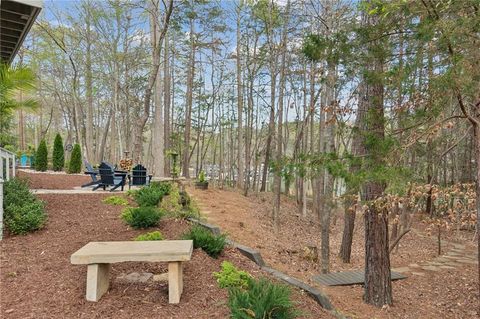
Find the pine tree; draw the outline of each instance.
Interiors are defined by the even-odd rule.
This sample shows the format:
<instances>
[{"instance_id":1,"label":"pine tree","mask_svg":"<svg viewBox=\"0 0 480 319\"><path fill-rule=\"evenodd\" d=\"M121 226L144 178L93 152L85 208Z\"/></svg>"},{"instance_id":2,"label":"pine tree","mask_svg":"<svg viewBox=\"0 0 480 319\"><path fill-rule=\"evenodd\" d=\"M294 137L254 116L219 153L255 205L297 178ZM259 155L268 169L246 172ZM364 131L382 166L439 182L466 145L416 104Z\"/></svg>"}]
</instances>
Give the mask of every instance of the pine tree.
<instances>
[{"instance_id":1,"label":"pine tree","mask_svg":"<svg viewBox=\"0 0 480 319\"><path fill-rule=\"evenodd\" d=\"M82 164L81 159L81 149L79 144L75 144L72 153L69 165L69 170L67 171L71 174L76 173L80 173Z\"/></svg>"},{"instance_id":2,"label":"pine tree","mask_svg":"<svg viewBox=\"0 0 480 319\"><path fill-rule=\"evenodd\" d=\"M65 164L64 153L63 143L61 135L58 132L57 134L54 141L53 152L52 156L53 168L54 171L61 171L64 167Z\"/></svg>"},{"instance_id":3,"label":"pine tree","mask_svg":"<svg viewBox=\"0 0 480 319\"><path fill-rule=\"evenodd\" d=\"M36 162L35 167L37 171L46 171L48 168L48 152L46 143L44 139L42 139L37 150L36 155Z\"/></svg>"}]
</instances>

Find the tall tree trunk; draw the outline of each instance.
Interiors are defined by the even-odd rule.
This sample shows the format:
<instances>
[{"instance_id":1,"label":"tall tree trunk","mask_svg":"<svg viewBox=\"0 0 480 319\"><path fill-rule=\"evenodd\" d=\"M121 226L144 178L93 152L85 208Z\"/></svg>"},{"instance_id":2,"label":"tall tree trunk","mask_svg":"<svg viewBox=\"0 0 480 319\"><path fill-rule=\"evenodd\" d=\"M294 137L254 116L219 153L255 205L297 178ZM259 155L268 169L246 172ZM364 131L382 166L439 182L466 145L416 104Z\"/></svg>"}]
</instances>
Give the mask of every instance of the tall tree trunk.
<instances>
[{"instance_id":1,"label":"tall tree trunk","mask_svg":"<svg viewBox=\"0 0 480 319\"><path fill-rule=\"evenodd\" d=\"M356 215L356 209L351 207L355 204L353 197L356 197L358 193L358 187L353 187L350 183L346 183L346 193L344 199L344 228L340 252L340 256L343 262L348 263L350 262L353 237ZM362 125L362 117L358 113L352 131L352 142L351 151L354 156L362 156L364 152L362 144L362 138L360 134L360 129ZM361 82L358 88L358 97L359 105L363 105L363 101L365 94L364 86ZM355 161L349 168L349 173L353 175L357 174L360 167Z\"/></svg>"},{"instance_id":2,"label":"tall tree trunk","mask_svg":"<svg viewBox=\"0 0 480 319\"><path fill-rule=\"evenodd\" d=\"M170 114L171 100L170 71L170 67L169 63L170 61L169 56L170 52L169 37L168 31L165 37L164 50L164 102L164 150L169 151L171 146L170 143L170 134L171 136L170 127ZM170 161L169 156L165 157L164 170L164 176L170 176Z\"/></svg>"},{"instance_id":3,"label":"tall tree trunk","mask_svg":"<svg viewBox=\"0 0 480 319\"><path fill-rule=\"evenodd\" d=\"M274 191L275 195L273 211L273 220L274 232L278 234L279 228L279 221L280 205L282 173L282 160L283 154L282 150L283 146L283 118L284 98L284 94L286 79L286 58L287 30L289 19L288 21L290 6L290 0L288 0L285 11L285 19L282 32L281 53L281 61L279 85L278 106L278 120L276 145L277 149L276 154L276 163L275 165L276 169L274 173Z\"/></svg>"},{"instance_id":4,"label":"tall tree trunk","mask_svg":"<svg viewBox=\"0 0 480 319\"><path fill-rule=\"evenodd\" d=\"M346 199L344 201L344 228L342 237L342 241L339 255L344 263L350 263L351 257L351 250L353 239L353 234L354 230L356 213L355 211L354 202L352 199L352 195L346 195Z\"/></svg>"},{"instance_id":5,"label":"tall tree trunk","mask_svg":"<svg viewBox=\"0 0 480 319\"><path fill-rule=\"evenodd\" d=\"M162 101L163 89L161 79L161 70L160 66L157 70L157 74L154 89L154 96L155 110L152 131L152 145L153 167L153 174L157 177L164 177L164 129L163 108ZM160 65L160 54L157 54L155 49L157 45L162 45L159 42L160 33L159 35L157 16L156 14L151 14L151 39L153 51L152 60L154 65Z\"/></svg>"},{"instance_id":6,"label":"tall tree trunk","mask_svg":"<svg viewBox=\"0 0 480 319\"><path fill-rule=\"evenodd\" d=\"M92 72L91 49L92 44L91 31L91 15L90 11L91 7L90 1L85 4L86 14L85 18L86 28L86 53L85 72L86 70L85 79L86 93L87 101L86 120L85 139L86 157L89 161L93 161L95 158L94 149L93 145L95 141L94 139L93 124L93 89Z\"/></svg>"},{"instance_id":7,"label":"tall tree trunk","mask_svg":"<svg viewBox=\"0 0 480 319\"><path fill-rule=\"evenodd\" d=\"M475 151L476 157L476 213L477 221L476 225L477 243L477 248L479 265L477 266L478 270L478 275L479 291L480 289L480 116L477 116L477 122L474 126ZM480 106L480 100L477 105Z\"/></svg>"},{"instance_id":8,"label":"tall tree trunk","mask_svg":"<svg viewBox=\"0 0 480 319\"><path fill-rule=\"evenodd\" d=\"M365 274L364 299L366 303L379 307L392 304L392 292L390 266L387 211L374 201L382 196L386 186L381 182L373 180L365 182L362 186L362 200L367 201L367 208L364 215L365 225ZM362 146L366 161L365 169L372 170L385 163L381 153L376 150L374 145L369 144L369 139L374 138L380 143L384 138L384 112L383 108L384 98L384 88L379 76L383 73L383 51L378 49L383 46L381 40L377 39L368 41L366 54L368 55L364 71L367 75L362 80L365 87L365 94L360 102L357 116L361 116L361 124ZM379 24L379 15L363 13L362 22L365 26L374 27ZM367 76L374 73L375 77Z\"/></svg>"},{"instance_id":9,"label":"tall tree trunk","mask_svg":"<svg viewBox=\"0 0 480 319\"><path fill-rule=\"evenodd\" d=\"M238 139L237 143L238 145L237 162L238 166L237 181L236 185L238 189L244 189L244 174L245 170L244 163L244 157L245 155L243 151L244 144L243 123L243 90L241 50L241 9L244 1L240 1L240 3L237 7L236 12L236 23L236 64L237 96L237 119Z\"/></svg>"},{"instance_id":10,"label":"tall tree trunk","mask_svg":"<svg viewBox=\"0 0 480 319\"><path fill-rule=\"evenodd\" d=\"M276 71L271 68L271 100L269 121L268 128L266 146L264 164L262 175L262 178L260 190L262 192L266 192L266 187L270 162L273 134L274 136L275 120L275 98L276 76Z\"/></svg>"},{"instance_id":11,"label":"tall tree trunk","mask_svg":"<svg viewBox=\"0 0 480 319\"><path fill-rule=\"evenodd\" d=\"M158 40L153 49L153 54L154 58L149 73L147 85L144 96L143 104L143 108L135 123L133 133L133 139L132 158L140 163L143 153L143 132L147 121L150 115L150 107L152 94L155 84L160 64L160 56L163 40L168 29L170 19L173 9L173 0L169 0L166 4L163 23L161 27L159 27L159 33ZM158 0L154 0L151 4L150 12L155 15L154 23L157 24L159 20L158 18L160 9L158 6Z\"/></svg>"},{"instance_id":12,"label":"tall tree trunk","mask_svg":"<svg viewBox=\"0 0 480 319\"><path fill-rule=\"evenodd\" d=\"M190 19L190 50L188 66L187 81L186 100L185 121L183 153L183 162L182 168L184 178L190 178L190 174L189 170L190 166L190 142L191 122L191 118L193 98L193 86L195 67L195 55L194 22L193 18Z\"/></svg>"},{"instance_id":13,"label":"tall tree trunk","mask_svg":"<svg viewBox=\"0 0 480 319\"><path fill-rule=\"evenodd\" d=\"M331 213L333 205L333 197L334 177L325 170L324 171L325 189L322 204L322 209L320 213L321 219L321 249L322 273L329 273L329 257L330 251L329 240ZM335 96L334 92L335 82L335 75L336 69L334 63L328 63L328 69L326 91L326 105L329 111L325 115L325 142L324 153L331 153L335 152Z\"/></svg>"}]
</instances>

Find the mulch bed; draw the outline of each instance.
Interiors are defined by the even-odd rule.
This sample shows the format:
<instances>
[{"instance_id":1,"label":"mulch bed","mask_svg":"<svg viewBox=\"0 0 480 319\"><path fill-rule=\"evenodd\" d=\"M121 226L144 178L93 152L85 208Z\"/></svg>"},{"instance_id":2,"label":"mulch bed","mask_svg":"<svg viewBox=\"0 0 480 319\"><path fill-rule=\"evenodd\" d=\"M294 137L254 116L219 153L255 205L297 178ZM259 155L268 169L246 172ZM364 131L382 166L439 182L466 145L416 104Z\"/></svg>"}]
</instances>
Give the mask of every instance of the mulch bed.
<instances>
[{"instance_id":1,"label":"mulch bed","mask_svg":"<svg viewBox=\"0 0 480 319\"><path fill-rule=\"evenodd\" d=\"M87 183L91 181L91 177L86 175L76 174L67 174L63 172L39 172L23 170L18 170L16 175L20 178L27 179L29 180L29 184L31 189L73 189Z\"/></svg>"},{"instance_id":2,"label":"mulch bed","mask_svg":"<svg viewBox=\"0 0 480 319\"><path fill-rule=\"evenodd\" d=\"M320 262L313 262L302 257L302 251L305 246L321 247L320 232L320 223L313 215L304 220L299 214L294 200L282 196L280 216L280 230L278 235L273 232L271 217L273 195L268 193L254 194L247 197L238 192L230 190L209 189L205 191L190 188L189 191L197 201L209 222L217 225L235 241L259 250L266 262L275 268L315 286L315 282L311 280L312 276L320 273ZM346 314L352 314L360 318L471 318L477 315L479 298L478 293L475 265L466 265L454 270L443 270L438 273L425 272L425 277L413 276L393 283L394 305L387 310L378 310L362 303L363 290L361 286L327 288L326 292L331 298L335 307ZM343 232L343 212L337 211L333 215L330 236L330 271L359 270L364 269L364 229L363 216L357 215L353 242L351 264L344 264L338 256ZM424 233L425 225L418 220L413 224L417 231L412 231L402 238L399 250L391 255L391 267L399 267L431 260L437 256L436 239ZM459 241L472 248L472 232ZM447 234L449 239L454 238L451 234Z\"/></svg>"},{"instance_id":3,"label":"mulch bed","mask_svg":"<svg viewBox=\"0 0 480 319\"><path fill-rule=\"evenodd\" d=\"M232 248L227 248L219 259L212 259L201 250L195 249L191 261L185 264L184 275L184 291L179 305L168 305L168 286L166 282L154 282L129 284L113 280L118 276L133 272L150 272L156 274L166 272L166 263L120 263L112 265L110 289L97 304L85 301L86 266L71 265L69 260L72 253L90 241L130 240L145 231L130 229L119 217L122 207L103 204L101 200L108 194L92 194L70 195L50 194L38 195L46 203L48 222L44 229L24 236L6 236L1 243L1 261L0 288L2 292L0 317L6 318L229 318L229 310L227 306L227 290L219 288L211 273L220 269L220 265L223 260L228 260L257 277L266 275L259 267ZM332 318L314 300L298 290L294 290L293 298L306 318ZM166 238L177 239L189 226L187 221L169 219L161 221L158 228ZM33 184L38 188L46 188L52 185L38 184Z\"/></svg>"}]
</instances>

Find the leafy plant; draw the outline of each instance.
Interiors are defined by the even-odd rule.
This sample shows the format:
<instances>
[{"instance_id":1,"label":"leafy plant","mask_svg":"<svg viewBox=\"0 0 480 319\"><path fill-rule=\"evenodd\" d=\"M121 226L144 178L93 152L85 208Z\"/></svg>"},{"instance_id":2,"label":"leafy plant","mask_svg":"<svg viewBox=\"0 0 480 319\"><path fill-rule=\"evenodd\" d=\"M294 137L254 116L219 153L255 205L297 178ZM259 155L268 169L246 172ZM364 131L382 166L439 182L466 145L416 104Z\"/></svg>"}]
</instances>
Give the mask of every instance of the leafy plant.
<instances>
[{"instance_id":1,"label":"leafy plant","mask_svg":"<svg viewBox=\"0 0 480 319\"><path fill-rule=\"evenodd\" d=\"M215 235L211 232L203 227L198 225L194 225L188 233L184 234L182 238L185 239L193 240L194 248L200 248L204 250L210 257L216 258L220 255L224 248L226 244L226 234Z\"/></svg>"},{"instance_id":2,"label":"leafy plant","mask_svg":"<svg viewBox=\"0 0 480 319\"><path fill-rule=\"evenodd\" d=\"M27 180L16 178L14 178L9 180L4 183L4 197L3 202L5 208L11 205L21 206L23 204L34 202L37 198L30 192Z\"/></svg>"},{"instance_id":3,"label":"leafy plant","mask_svg":"<svg viewBox=\"0 0 480 319\"><path fill-rule=\"evenodd\" d=\"M104 199L103 200L102 202L106 204L117 205L126 206L130 203L125 198L113 195L114 196L110 196Z\"/></svg>"},{"instance_id":4,"label":"leafy plant","mask_svg":"<svg viewBox=\"0 0 480 319\"><path fill-rule=\"evenodd\" d=\"M25 234L31 231L37 230L43 227L46 220L46 215L44 209L44 205L42 201L37 200L32 202L19 205L10 205L6 207L5 212L5 223L9 231L15 234Z\"/></svg>"},{"instance_id":5,"label":"leafy plant","mask_svg":"<svg viewBox=\"0 0 480 319\"><path fill-rule=\"evenodd\" d=\"M145 186L133 193L133 196L138 205L147 207L152 206L157 206L160 201L161 201L163 197L169 194L172 188L172 184L167 182L154 182L149 185Z\"/></svg>"},{"instance_id":6,"label":"leafy plant","mask_svg":"<svg viewBox=\"0 0 480 319\"><path fill-rule=\"evenodd\" d=\"M290 298L291 292L287 286L270 282L268 279L264 278L257 280L250 278L248 284L248 289L244 289L239 287L233 287L229 289L228 305L231 311L231 318L238 319L249 319L253 318L264 319L289 319L296 318L298 314Z\"/></svg>"},{"instance_id":7,"label":"leafy plant","mask_svg":"<svg viewBox=\"0 0 480 319\"><path fill-rule=\"evenodd\" d=\"M250 280L251 276L248 272L239 270L230 262L224 261L221 265L222 270L219 272L214 272L213 275L215 277L220 288L229 288L234 287L246 289L248 288L249 278Z\"/></svg>"},{"instance_id":8,"label":"leafy plant","mask_svg":"<svg viewBox=\"0 0 480 319\"><path fill-rule=\"evenodd\" d=\"M9 231L15 234L24 234L30 231L40 229L44 224L47 218L45 212L43 202L39 201L30 191L28 188L28 183L24 180L14 178L4 183L4 204L5 208L4 215L4 222Z\"/></svg>"},{"instance_id":9,"label":"leafy plant","mask_svg":"<svg viewBox=\"0 0 480 319\"><path fill-rule=\"evenodd\" d=\"M54 143L52 157L53 170L55 171L59 171L63 170L65 163L64 152L63 143L61 135L58 132L55 138Z\"/></svg>"},{"instance_id":10,"label":"leafy plant","mask_svg":"<svg viewBox=\"0 0 480 319\"><path fill-rule=\"evenodd\" d=\"M134 228L146 228L156 226L163 215L163 212L158 209L154 207L139 207L135 208L127 208L122 212L121 217L127 224Z\"/></svg>"},{"instance_id":11,"label":"leafy plant","mask_svg":"<svg viewBox=\"0 0 480 319\"><path fill-rule=\"evenodd\" d=\"M36 154L36 160L35 167L37 171L46 171L48 168L48 152L46 143L44 139L42 139L38 147Z\"/></svg>"},{"instance_id":12,"label":"leafy plant","mask_svg":"<svg viewBox=\"0 0 480 319\"><path fill-rule=\"evenodd\" d=\"M199 173L198 180L199 183L204 183L206 182L206 178L205 173L202 169Z\"/></svg>"},{"instance_id":13,"label":"leafy plant","mask_svg":"<svg viewBox=\"0 0 480 319\"><path fill-rule=\"evenodd\" d=\"M71 155L68 172L71 174L76 173L80 173L82 165L81 154L81 149L79 143L75 144Z\"/></svg>"},{"instance_id":14,"label":"leafy plant","mask_svg":"<svg viewBox=\"0 0 480 319\"><path fill-rule=\"evenodd\" d=\"M144 207L154 207L158 205L163 196L163 194L161 190L155 187L149 186L144 186L133 194L135 200L139 206Z\"/></svg>"},{"instance_id":15,"label":"leafy plant","mask_svg":"<svg viewBox=\"0 0 480 319\"><path fill-rule=\"evenodd\" d=\"M153 232L146 233L138 236L133 240L137 241L150 241L163 240L164 238L160 231L155 231Z\"/></svg>"},{"instance_id":16,"label":"leafy plant","mask_svg":"<svg viewBox=\"0 0 480 319\"><path fill-rule=\"evenodd\" d=\"M152 187L158 189L163 195L164 196L169 195L172 190L174 186L173 185L175 184L168 182L152 182L151 184L150 182L150 187ZM176 187L176 184L175 185Z\"/></svg>"},{"instance_id":17,"label":"leafy plant","mask_svg":"<svg viewBox=\"0 0 480 319\"><path fill-rule=\"evenodd\" d=\"M37 101L28 97L28 93L32 92L35 87L35 82L36 78L34 73L30 68L17 64L8 65L7 63L0 62L0 146L3 146L7 144L13 144L16 138L8 133L12 125L14 111L19 109L34 110L38 105ZM25 93L21 96L19 92Z\"/></svg>"}]
</instances>

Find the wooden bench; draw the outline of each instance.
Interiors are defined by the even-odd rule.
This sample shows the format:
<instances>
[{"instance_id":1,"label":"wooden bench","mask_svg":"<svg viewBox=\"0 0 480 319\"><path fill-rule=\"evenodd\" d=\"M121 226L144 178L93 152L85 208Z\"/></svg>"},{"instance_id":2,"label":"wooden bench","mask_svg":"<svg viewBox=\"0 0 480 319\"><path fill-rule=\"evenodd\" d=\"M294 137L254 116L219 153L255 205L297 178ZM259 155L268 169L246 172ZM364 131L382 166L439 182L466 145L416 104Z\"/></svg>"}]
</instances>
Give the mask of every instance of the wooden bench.
<instances>
[{"instance_id":1,"label":"wooden bench","mask_svg":"<svg viewBox=\"0 0 480 319\"><path fill-rule=\"evenodd\" d=\"M109 288L109 271L111 263L135 261L150 262L168 262L169 303L179 303L183 288L183 262L190 260L193 248L193 241L189 240L174 240L170 241L128 241L106 242L90 242L71 255L71 264L88 264L87 274L86 297L88 301L98 301Z\"/></svg>"}]
</instances>

